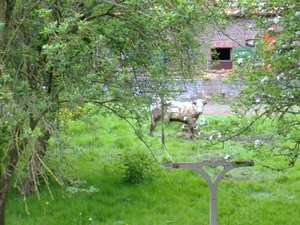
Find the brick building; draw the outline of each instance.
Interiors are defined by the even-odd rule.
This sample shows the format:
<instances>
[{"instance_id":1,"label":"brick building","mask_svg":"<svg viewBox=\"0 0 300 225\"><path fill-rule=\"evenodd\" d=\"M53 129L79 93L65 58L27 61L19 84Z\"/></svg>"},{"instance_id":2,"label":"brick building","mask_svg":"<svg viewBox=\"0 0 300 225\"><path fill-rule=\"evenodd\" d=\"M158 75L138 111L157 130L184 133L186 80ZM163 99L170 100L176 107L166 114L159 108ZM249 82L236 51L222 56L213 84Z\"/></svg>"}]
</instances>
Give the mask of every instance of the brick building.
<instances>
[{"instance_id":1,"label":"brick building","mask_svg":"<svg viewBox=\"0 0 300 225\"><path fill-rule=\"evenodd\" d=\"M262 38L264 31L255 29L254 26L254 20L249 18L241 17L235 17L228 22L227 27L223 30L219 29L215 29L204 36L200 36L200 42L210 47L204 49L207 56L207 62L205 66L208 70L212 65L212 69L233 69L233 61L239 59L247 57L250 54L249 51L254 48L254 38L258 35Z\"/></svg>"}]
</instances>

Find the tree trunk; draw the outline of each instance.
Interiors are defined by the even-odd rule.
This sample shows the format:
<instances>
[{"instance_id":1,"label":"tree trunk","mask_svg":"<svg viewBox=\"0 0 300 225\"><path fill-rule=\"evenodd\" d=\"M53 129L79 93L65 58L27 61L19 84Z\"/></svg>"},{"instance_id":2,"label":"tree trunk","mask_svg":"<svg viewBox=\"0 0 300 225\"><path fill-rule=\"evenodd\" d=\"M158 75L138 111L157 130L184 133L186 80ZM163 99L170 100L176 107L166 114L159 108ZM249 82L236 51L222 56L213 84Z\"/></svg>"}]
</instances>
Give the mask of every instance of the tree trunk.
<instances>
[{"instance_id":1,"label":"tree trunk","mask_svg":"<svg viewBox=\"0 0 300 225\"><path fill-rule=\"evenodd\" d=\"M6 0L0 0L0 23L3 25L0 25L0 51L3 51L5 49L6 39L6 24L5 26L6 19L6 15L5 17L6 13L5 14L6 10Z\"/></svg>"},{"instance_id":2,"label":"tree trunk","mask_svg":"<svg viewBox=\"0 0 300 225\"><path fill-rule=\"evenodd\" d=\"M6 202L10 185L11 179L14 172L17 164L19 160L20 154L22 152L23 148L23 144L18 142L20 133L22 130L22 123L19 123L15 128L13 132L12 141L12 146L11 150L9 154L9 157L6 168L3 171L1 166L0 169L0 225L4 225L5 223L5 214Z\"/></svg>"},{"instance_id":3,"label":"tree trunk","mask_svg":"<svg viewBox=\"0 0 300 225\"><path fill-rule=\"evenodd\" d=\"M16 0L0 0L0 23L3 25L0 25L0 51L4 51L6 47L7 39L7 27L10 21L10 18L14 8Z\"/></svg>"},{"instance_id":4,"label":"tree trunk","mask_svg":"<svg viewBox=\"0 0 300 225\"><path fill-rule=\"evenodd\" d=\"M46 153L48 142L51 136L50 132L48 130L44 132L43 136L39 137L36 142L35 146L35 150L32 154L29 161L29 165L28 166L26 175L23 182L22 188L23 194L28 195L32 193L37 190L39 184L39 180L42 168L42 162L46 154Z\"/></svg>"},{"instance_id":5,"label":"tree trunk","mask_svg":"<svg viewBox=\"0 0 300 225\"><path fill-rule=\"evenodd\" d=\"M1 170L0 179L1 179L0 184L0 225L4 225L5 223L5 215L6 201L8 193L7 183L8 182L4 181L4 175Z\"/></svg>"}]
</instances>

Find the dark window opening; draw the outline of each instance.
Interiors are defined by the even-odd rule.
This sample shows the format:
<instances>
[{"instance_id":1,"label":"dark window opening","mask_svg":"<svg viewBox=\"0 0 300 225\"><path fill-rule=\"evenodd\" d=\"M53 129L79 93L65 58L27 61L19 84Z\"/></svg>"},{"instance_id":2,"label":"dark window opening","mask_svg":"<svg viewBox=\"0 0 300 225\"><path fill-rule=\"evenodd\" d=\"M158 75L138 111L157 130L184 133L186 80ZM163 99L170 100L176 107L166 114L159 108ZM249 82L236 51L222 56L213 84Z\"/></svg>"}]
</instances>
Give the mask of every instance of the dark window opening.
<instances>
[{"instance_id":1,"label":"dark window opening","mask_svg":"<svg viewBox=\"0 0 300 225\"><path fill-rule=\"evenodd\" d=\"M216 49L212 49L212 60L231 60L231 48L214 48Z\"/></svg>"}]
</instances>

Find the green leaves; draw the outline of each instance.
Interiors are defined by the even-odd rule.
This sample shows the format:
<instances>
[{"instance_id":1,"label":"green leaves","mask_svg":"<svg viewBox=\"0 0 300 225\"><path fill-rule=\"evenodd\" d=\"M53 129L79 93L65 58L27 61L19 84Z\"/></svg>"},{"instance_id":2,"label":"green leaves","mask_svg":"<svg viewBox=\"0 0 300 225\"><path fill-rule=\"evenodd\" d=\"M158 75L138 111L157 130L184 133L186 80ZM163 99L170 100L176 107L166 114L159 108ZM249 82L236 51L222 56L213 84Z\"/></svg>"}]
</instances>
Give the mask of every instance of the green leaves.
<instances>
[{"instance_id":1,"label":"green leaves","mask_svg":"<svg viewBox=\"0 0 300 225\"><path fill-rule=\"evenodd\" d=\"M160 166L150 154L140 151L136 152L130 151L132 152L122 153L124 154L119 154L119 158L117 163L117 167L120 173L122 179L125 183L132 184L138 184L143 181L147 179L152 179L158 174L160 170Z\"/></svg>"},{"instance_id":2,"label":"green leaves","mask_svg":"<svg viewBox=\"0 0 300 225\"><path fill-rule=\"evenodd\" d=\"M257 9L257 5L254 4L249 6L243 5L247 11L253 13L255 9L259 10L256 14L256 27L265 31L265 38L259 37L261 40L256 42L255 49L253 56L248 58L241 66L237 66L236 73L237 77L244 79L247 85L242 91L239 97L239 111L245 113L252 109L258 114L265 113L266 117L278 123L278 142L271 151L276 152L276 155L283 156L292 156L288 159L293 163L297 157L300 150L298 145L300 124L299 119L300 114L298 108L300 104L300 83L299 85L300 73L299 61L300 59L300 46L299 42L300 26L298 17L300 10L298 2L294 0L289 2L283 1L274 1L266 3L260 3L260 8Z\"/></svg>"}]
</instances>

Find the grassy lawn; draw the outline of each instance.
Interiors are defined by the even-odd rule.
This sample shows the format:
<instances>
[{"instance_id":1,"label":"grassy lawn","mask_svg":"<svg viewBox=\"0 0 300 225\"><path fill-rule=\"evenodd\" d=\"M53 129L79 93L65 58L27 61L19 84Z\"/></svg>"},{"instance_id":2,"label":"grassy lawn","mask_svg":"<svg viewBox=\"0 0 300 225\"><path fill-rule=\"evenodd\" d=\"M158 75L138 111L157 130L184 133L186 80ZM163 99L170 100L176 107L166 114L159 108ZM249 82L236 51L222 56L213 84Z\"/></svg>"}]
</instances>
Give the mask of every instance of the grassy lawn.
<instances>
[{"instance_id":1,"label":"grassy lawn","mask_svg":"<svg viewBox=\"0 0 300 225\"><path fill-rule=\"evenodd\" d=\"M66 182L63 187L54 182L53 178L49 174L49 180L51 184L51 195L45 183L41 185L39 196L33 195L24 199L15 188L11 189L6 212L6 223L10 225L28 224L33 225L63 225L78 224L117 225L121 224L136 225L157 225L172 224L180 225L209 224L209 190L205 180L197 173L191 170L163 168L158 171L157 175L138 184L130 185L123 182L121 178L122 171L118 165L119 154L142 151L149 154L145 145L135 137L131 128L124 122L112 117L103 118L99 116L92 118L89 125L81 121L76 121L64 130L65 142L69 144L64 149L52 142L49 154L56 159L51 161L53 168L59 168L67 173L68 177L78 182ZM257 164L253 167L236 169L229 172L220 182L218 188L218 214L219 224L226 225L251 224L258 225L293 225L300 224L299 210L300 206L300 168L299 163L291 169L280 172L267 169ZM175 123L166 125L166 141L167 151L161 148L159 126L153 139L145 135L145 142L150 146L158 162L162 164L172 159L177 162L195 162L207 159L214 159L222 157L227 153L236 154L237 159L245 160L261 156L256 152L248 152L241 141L229 142L223 146L216 146L209 148L204 148L201 144L205 140L195 141L184 139L180 130L181 124ZM273 130L271 125L264 127L257 127L247 134L250 138L260 137L266 139L271 138ZM218 124L230 122L230 118L225 116L206 116L209 123L208 127L203 127L203 132L208 132ZM68 165L61 162L64 158L68 158ZM209 169L209 175L216 174L215 170ZM143 132L147 132L148 127L146 124Z\"/></svg>"}]
</instances>

